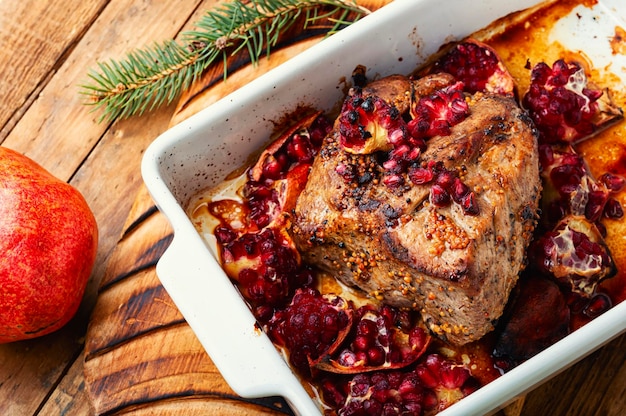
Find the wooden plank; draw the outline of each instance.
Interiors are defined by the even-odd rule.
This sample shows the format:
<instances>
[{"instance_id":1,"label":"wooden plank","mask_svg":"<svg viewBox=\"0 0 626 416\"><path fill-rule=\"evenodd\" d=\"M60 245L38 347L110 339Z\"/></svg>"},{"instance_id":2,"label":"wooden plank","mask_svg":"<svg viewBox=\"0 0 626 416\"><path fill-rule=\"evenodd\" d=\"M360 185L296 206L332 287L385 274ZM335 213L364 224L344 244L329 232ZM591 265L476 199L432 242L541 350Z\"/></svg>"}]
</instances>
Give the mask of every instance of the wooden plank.
<instances>
[{"instance_id":1,"label":"wooden plank","mask_svg":"<svg viewBox=\"0 0 626 416\"><path fill-rule=\"evenodd\" d=\"M82 354L78 359L73 362L68 372L63 378L50 397L44 404L37 414L44 415L74 416L77 415L88 415L92 413L92 407L84 387L83 367L82 365L83 359Z\"/></svg>"},{"instance_id":2,"label":"wooden plank","mask_svg":"<svg viewBox=\"0 0 626 416\"><path fill-rule=\"evenodd\" d=\"M39 339L0 346L0 414L33 414L46 399L53 388L79 356L83 344L86 325L95 301L97 285L104 271L105 261L118 240L129 209L141 183L139 167L143 150L160 133L167 128L173 108L166 108L146 118L118 123L111 126L96 123L94 114L82 104L76 86L96 60L111 56L120 56L137 42L148 43L156 39L175 36L199 3L194 0L182 2L139 3L135 1L112 1L76 45L69 57L59 68L50 69L52 73L41 78L47 82L39 87L39 94L5 140L4 145L26 153L62 179L71 181L84 195L98 219L100 230L100 243L97 262L103 266L94 270L85 298L77 316L69 325L57 333ZM63 22L68 11L58 5L50 9L47 20ZM16 56L20 51L12 48L20 45L12 45L5 52ZM77 370L75 381L79 386L83 382L81 372ZM40 36L54 38L53 34L44 32ZM101 137L110 126L109 132ZM77 362L82 366L82 358ZM76 11L84 10L77 6ZM63 395L59 389L56 394Z\"/></svg>"},{"instance_id":3,"label":"wooden plank","mask_svg":"<svg viewBox=\"0 0 626 416\"><path fill-rule=\"evenodd\" d=\"M106 353L91 358L87 365L85 374L97 414L132 411L137 408L145 409L175 400L177 405L172 408L179 412L186 411L188 399L193 403L204 402L203 406L219 406L221 402L236 402L240 412L254 412L259 411L269 413L275 405L275 400L245 400L238 397L226 384L202 348L188 325L184 324L169 327L165 330L148 333L132 339L132 343L124 343Z\"/></svg>"},{"instance_id":4,"label":"wooden plank","mask_svg":"<svg viewBox=\"0 0 626 416\"><path fill-rule=\"evenodd\" d=\"M152 2L142 3L132 0L115 0L110 2L92 26L76 44L69 58L60 66L28 110L11 131L3 144L28 155L60 178L68 180L88 155L108 127L107 123L97 123L99 114L91 112L92 108L84 105L86 97L79 95L79 85L88 81L87 73L99 61L123 57L131 49L175 36L197 6L199 0L189 0L174 2ZM135 119L132 126L139 126ZM113 132L120 134L113 125Z\"/></svg>"},{"instance_id":5,"label":"wooden plank","mask_svg":"<svg viewBox=\"0 0 626 416\"><path fill-rule=\"evenodd\" d=\"M0 44L4 46L0 50L0 126L0 143L4 139L13 125L24 113L52 73L98 15L101 9L107 4L108 0L91 1L73 0L31 1L17 1L5 0L0 2ZM27 74L20 70L28 67Z\"/></svg>"},{"instance_id":6,"label":"wooden plank","mask_svg":"<svg viewBox=\"0 0 626 416\"><path fill-rule=\"evenodd\" d=\"M64 374L65 368L77 358L82 346L79 334L82 329L73 321L57 332L37 339L0 345L0 415L23 415L34 414L37 409L46 398L51 389Z\"/></svg>"},{"instance_id":7,"label":"wooden plank","mask_svg":"<svg viewBox=\"0 0 626 416\"><path fill-rule=\"evenodd\" d=\"M161 213L155 211L152 201L142 188L126 221L124 234L109 259L108 266L101 282L101 288L87 334L85 361L85 380L96 414L121 413L177 414L183 411L234 415L245 414L273 414L291 411L282 399L248 401L236 396L221 377L188 326L184 323L157 281L152 262L156 253L158 258L171 233ZM237 79L228 86L236 88L270 67L303 49L298 45L291 54L272 53L272 64L255 69L245 77ZM176 123L208 104L203 100L198 108L186 111L186 116L173 117L171 122ZM225 93L219 89L213 96L220 96ZM208 2L201 5L209 7L216 2Z\"/></svg>"}]
</instances>

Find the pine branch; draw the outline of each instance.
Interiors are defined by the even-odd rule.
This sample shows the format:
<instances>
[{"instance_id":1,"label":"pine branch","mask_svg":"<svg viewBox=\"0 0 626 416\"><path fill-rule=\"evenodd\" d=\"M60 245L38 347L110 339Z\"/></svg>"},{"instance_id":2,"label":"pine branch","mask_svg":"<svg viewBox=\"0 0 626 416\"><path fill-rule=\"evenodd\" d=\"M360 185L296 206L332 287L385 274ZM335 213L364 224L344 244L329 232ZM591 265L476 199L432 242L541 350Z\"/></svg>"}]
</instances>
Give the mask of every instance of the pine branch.
<instances>
[{"instance_id":1,"label":"pine branch","mask_svg":"<svg viewBox=\"0 0 626 416\"><path fill-rule=\"evenodd\" d=\"M200 78L207 68L221 61L225 79L228 71L228 58L241 53L247 53L252 64L256 64L262 56L268 56L283 34L300 21L303 30L320 27L332 34L366 14L370 11L358 5L352 0L234 0L206 13L196 24L194 30L181 33L181 43L173 40L130 52L125 60L101 62L87 74L91 82L81 86L81 93L87 96L89 104L104 111L99 121L107 120L112 121L142 114L165 104L171 103Z\"/></svg>"}]
</instances>

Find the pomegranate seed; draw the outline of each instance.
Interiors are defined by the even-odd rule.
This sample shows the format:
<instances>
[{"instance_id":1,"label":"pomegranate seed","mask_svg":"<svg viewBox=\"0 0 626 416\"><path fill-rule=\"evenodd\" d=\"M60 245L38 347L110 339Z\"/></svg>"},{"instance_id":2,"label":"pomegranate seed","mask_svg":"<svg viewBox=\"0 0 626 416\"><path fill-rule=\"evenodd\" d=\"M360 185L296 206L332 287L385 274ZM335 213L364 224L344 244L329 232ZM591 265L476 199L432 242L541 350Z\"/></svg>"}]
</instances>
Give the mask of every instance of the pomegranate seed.
<instances>
[{"instance_id":1,"label":"pomegranate seed","mask_svg":"<svg viewBox=\"0 0 626 416\"><path fill-rule=\"evenodd\" d=\"M229 227L217 226L214 232L215 238L216 236L217 243L222 245L227 244L233 241L238 235Z\"/></svg>"},{"instance_id":2,"label":"pomegranate seed","mask_svg":"<svg viewBox=\"0 0 626 416\"><path fill-rule=\"evenodd\" d=\"M404 180L402 176L398 175L389 175L384 177L383 182L387 187L392 188L397 188L403 184L404 184Z\"/></svg>"},{"instance_id":3,"label":"pomegranate seed","mask_svg":"<svg viewBox=\"0 0 626 416\"><path fill-rule=\"evenodd\" d=\"M596 318L605 312L612 307L612 303L610 299L606 294L602 293L596 293L589 301L587 305L583 309L583 314L592 319Z\"/></svg>"},{"instance_id":4,"label":"pomegranate seed","mask_svg":"<svg viewBox=\"0 0 626 416\"><path fill-rule=\"evenodd\" d=\"M619 219L623 218L624 214L623 208L620 202L613 198L609 198L606 203L603 213L605 217L612 219Z\"/></svg>"},{"instance_id":5,"label":"pomegranate seed","mask_svg":"<svg viewBox=\"0 0 626 416\"><path fill-rule=\"evenodd\" d=\"M618 192L624 188L626 181L623 177L609 173L604 173L600 178L600 182L606 185L609 190L613 192Z\"/></svg>"},{"instance_id":6,"label":"pomegranate seed","mask_svg":"<svg viewBox=\"0 0 626 416\"><path fill-rule=\"evenodd\" d=\"M477 203L475 199L475 195L473 192L469 192L468 194L463 197L461 201L461 205L465 214L470 215L478 215L480 211Z\"/></svg>"},{"instance_id":7,"label":"pomegranate seed","mask_svg":"<svg viewBox=\"0 0 626 416\"><path fill-rule=\"evenodd\" d=\"M449 204L451 200L450 194L439 184L436 184L431 187L430 194L430 202L436 206L445 206Z\"/></svg>"}]
</instances>

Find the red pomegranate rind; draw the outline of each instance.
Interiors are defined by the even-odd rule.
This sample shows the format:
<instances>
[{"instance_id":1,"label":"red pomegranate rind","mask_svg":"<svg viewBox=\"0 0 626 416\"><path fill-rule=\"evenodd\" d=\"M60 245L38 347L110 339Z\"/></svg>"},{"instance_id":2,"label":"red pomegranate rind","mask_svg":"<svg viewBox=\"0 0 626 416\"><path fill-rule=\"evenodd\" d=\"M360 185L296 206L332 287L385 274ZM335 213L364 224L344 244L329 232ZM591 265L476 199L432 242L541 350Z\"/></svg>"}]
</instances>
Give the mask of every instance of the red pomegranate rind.
<instances>
[{"instance_id":1,"label":"red pomegranate rind","mask_svg":"<svg viewBox=\"0 0 626 416\"><path fill-rule=\"evenodd\" d=\"M285 347L291 364L301 375L310 376L310 370L321 357L334 352L343 341L351 329L353 312L349 303L340 297L331 295L321 295L316 289L297 289L290 304L283 310L276 313L268 325L268 332L275 344Z\"/></svg>"},{"instance_id":2,"label":"red pomegranate rind","mask_svg":"<svg viewBox=\"0 0 626 416\"><path fill-rule=\"evenodd\" d=\"M351 344L334 355L329 354L317 363L316 367L321 370L341 374L354 374L387 369L397 369L405 367L417 361L427 349L431 339L424 329L415 325L400 327L395 323L400 312L389 306L383 306L381 310L375 310L369 307L363 307L358 310L355 328L353 333L346 341Z\"/></svg>"},{"instance_id":3,"label":"red pomegranate rind","mask_svg":"<svg viewBox=\"0 0 626 416\"><path fill-rule=\"evenodd\" d=\"M600 232L594 224L583 217L568 215L553 230L544 234L533 243L533 258L541 270L553 277L561 284L571 291L585 297L591 297L595 293L598 283L605 279L614 276L617 270L608 247L605 243Z\"/></svg>"},{"instance_id":4,"label":"red pomegranate rind","mask_svg":"<svg viewBox=\"0 0 626 416\"><path fill-rule=\"evenodd\" d=\"M526 360L569 334L570 322L570 310L563 294L557 285L550 280L540 277L529 276L517 286L519 291L512 300L511 307L502 323L504 327L500 333L494 349L494 355L508 362L513 366Z\"/></svg>"},{"instance_id":5,"label":"red pomegranate rind","mask_svg":"<svg viewBox=\"0 0 626 416\"><path fill-rule=\"evenodd\" d=\"M447 72L463 83L466 91L470 93L485 92L506 95L513 95L515 88L514 79L496 53L490 46L473 39L469 39L456 45L443 56L436 61L430 70L432 72Z\"/></svg>"},{"instance_id":6,"label":"red pomegranate rind","mask_svg":"<svg viewBox=\"0 0 626 416\"><path fill-rule=\"evenodd\" d=\"M358 88L352 96L348 97L344 102L338 119L340 142L343 149L349 153L362 154L369 154L379 151L388 151L399 145L411 142L411 139L406 124L397 108L376 95L363 96Z\"/></svg>"},{"instance_id":7,"label":"red pomegranate rind","mask_svg":"<svg viewBox=\"0 0 626 416\"><path fill-rule=\"evenodd\" d=\"M528 91L523 95L522 106L528 110L540 133L540 143L574 143L582 140L624 118L622 110L613 103L607 89L604 92L588 82L584 69L575 62L567 62L561 59L555 62L551 67L542 62L534 66L531 72L531 82Z\"/></svg>"}]
</instances>

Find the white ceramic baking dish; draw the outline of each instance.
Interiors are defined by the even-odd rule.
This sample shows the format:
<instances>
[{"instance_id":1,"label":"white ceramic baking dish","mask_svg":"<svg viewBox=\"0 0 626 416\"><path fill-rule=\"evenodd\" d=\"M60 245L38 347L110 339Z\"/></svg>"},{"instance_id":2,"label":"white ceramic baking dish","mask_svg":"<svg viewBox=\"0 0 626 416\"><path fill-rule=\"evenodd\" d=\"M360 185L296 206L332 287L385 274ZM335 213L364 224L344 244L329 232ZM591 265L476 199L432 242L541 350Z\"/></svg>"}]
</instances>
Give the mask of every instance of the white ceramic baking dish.
<instances>
[{"instance_id":1,"label":"white ceramic baking dish","mask_svg":"<svg viewBox=\"0 0 626 416\"><path fill-rule=\"evenodd\" d=\"M249 156L267 142L275 120L302 104L329 111L339 102L344 91L343 84L358 64L366 65L369 78L396 73L410 73L442 44L464 37L508 13L535 5L538 0L519 0L512 2L497 0L446 0L445 5L439 0L397 0L324 41L164 133L147 149L142 166L143 178L155 202L170 222L174 231L173 242L157 265L158 277L216 365L234 391L245 397L283 396L298 415L315 415L321 412L264 333L257 329L253 316L186 214L187 206L193 196L223 180L227 174L245 163ZM626 330L626 301L594 321L458 403L442 413L446 415L482 415L496 410L572 364ZM607 13L626 9L616 0L609 0Z\"/></svg>"}]
</instances>

